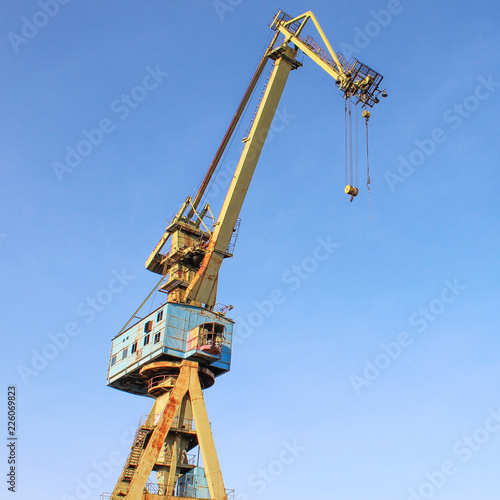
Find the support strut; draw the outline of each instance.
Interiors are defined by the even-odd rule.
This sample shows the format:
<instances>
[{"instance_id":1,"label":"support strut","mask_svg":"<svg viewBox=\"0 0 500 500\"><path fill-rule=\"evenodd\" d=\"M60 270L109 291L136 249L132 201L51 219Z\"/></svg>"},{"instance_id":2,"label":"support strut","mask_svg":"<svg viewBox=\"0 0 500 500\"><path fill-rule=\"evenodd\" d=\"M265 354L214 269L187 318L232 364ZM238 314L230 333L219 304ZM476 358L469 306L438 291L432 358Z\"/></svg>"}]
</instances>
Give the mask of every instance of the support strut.
<instances>
[{"instance_id":1,"label":"support strut","mask_svg":"<svg viewBox=\"0 0 500 500\"><path fill-rule=\"evenodd\" d=\"M139 427L129 456L116 486L110 500L174 500L181 496L185 499L195 498L179 490L178 480L197 466L187 458L187 452L199 444L204 467L204 472L211 500L227 500L225 489L201 389L211 386L215 380L210 370L191 361L180 362L159 362L148 364L141 369L141 376L148 385L148 394L156 400L144 424ZM148 480L152 471L156 471L159 483L151 492L148 488Z\"/></svg>"}]
</instances>

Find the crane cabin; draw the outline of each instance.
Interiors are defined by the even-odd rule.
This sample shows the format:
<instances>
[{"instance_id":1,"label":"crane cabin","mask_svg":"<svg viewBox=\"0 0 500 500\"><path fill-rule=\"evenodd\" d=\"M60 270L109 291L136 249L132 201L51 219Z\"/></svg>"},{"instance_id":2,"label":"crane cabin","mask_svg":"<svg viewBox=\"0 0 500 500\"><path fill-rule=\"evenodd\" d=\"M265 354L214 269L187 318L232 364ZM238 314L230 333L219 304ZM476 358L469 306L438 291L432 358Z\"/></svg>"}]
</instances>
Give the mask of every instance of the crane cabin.
<instances>
[{"instance_id":1,"label":"crane cabin","mask_svg":"<svg viewBox=\"0 0 500 500\"><path fill-rule=\"evenodd\" d=\"M209 369L216 377L230 370L233 329L234 321L226 317L222 313L184 304L166 303L149 314L130 327L119 333L112 341L107 383L111 387L138 395L148 395L147 386L140 377L140 368L153 362L190 360L198 362Z\"/></svg>"}]
</instances>

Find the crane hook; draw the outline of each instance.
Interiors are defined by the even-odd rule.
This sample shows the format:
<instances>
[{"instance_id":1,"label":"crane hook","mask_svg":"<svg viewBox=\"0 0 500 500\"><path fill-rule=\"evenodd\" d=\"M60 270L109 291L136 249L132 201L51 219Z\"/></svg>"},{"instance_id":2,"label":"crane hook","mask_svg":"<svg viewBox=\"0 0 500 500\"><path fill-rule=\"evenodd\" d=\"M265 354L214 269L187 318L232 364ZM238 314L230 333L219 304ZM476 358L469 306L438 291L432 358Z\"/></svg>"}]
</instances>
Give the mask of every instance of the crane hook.
<instances>
[{"instance_id":1,"label":"crane hook","mask_svg":"<svg viewBox=\"0 0 500 500\"><path fill-rule=\"evenodd\" d=\"M345 189L345 193L351 196L351 197L350 201L352 202L354 198L359 192L358 188L355 187L350 185L346 185Z\"/></svg>"}]
</instances>

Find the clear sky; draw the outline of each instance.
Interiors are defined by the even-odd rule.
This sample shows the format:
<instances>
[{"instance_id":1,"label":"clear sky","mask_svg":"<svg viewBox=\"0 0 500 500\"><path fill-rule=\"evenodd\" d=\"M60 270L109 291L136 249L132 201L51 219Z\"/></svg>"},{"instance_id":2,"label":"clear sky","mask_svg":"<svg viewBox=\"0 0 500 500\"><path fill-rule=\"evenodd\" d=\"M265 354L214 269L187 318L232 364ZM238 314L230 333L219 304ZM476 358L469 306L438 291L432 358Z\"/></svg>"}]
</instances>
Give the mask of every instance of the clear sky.
<instances>
[{"instance_id":1,"label":"clear sky","mask_svg":"<svg viewBox=\"0 0 500 500\"><path fill-rule=\"evenodd\" d=\"M153 401L106 387L110 342L157 281L143 266L169 219L200 183L270 36L268 22L277 7L295 15L312 9L336 51L358 58L383 74L389 97L375 107L370 123L370 165L373 220L366 185L366 165L360 158L359 195L352 204L344 193L344 113L342 100L331 78L310 60L289 76L269 143L265 147L241 215L242 223L234 258L222 265L218 301L235 306L231 315L238 321L232 368L205 395L226 487L236 489L238 500L325 498L343 500L495 500L499 498L500 410L498 220L500 77L499 2L377 0L325 2L284 0L280 3L244 0L197 1L67 0L25 0L1 4L0 99L1 166L0 261L2 281L3 387L17 386L17 498L43 500L94 499L113 489L131 445L131 434ZM241 146L235 140L209 197L216 208ZM246 114L240 137L250 119L253 108ZM8 471L6 450L1 470Z\"/></svg>"}]
</instances>

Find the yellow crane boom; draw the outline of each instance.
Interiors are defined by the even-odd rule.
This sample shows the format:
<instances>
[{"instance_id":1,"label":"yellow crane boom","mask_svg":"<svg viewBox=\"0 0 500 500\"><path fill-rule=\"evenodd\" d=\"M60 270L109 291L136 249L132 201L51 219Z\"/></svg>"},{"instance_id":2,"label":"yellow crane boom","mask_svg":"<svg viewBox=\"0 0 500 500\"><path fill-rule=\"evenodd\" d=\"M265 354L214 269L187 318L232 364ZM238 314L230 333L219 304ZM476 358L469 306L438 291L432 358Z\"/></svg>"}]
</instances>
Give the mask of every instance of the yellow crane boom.
<instances>
[{"instance_id":1,"label":"yellow crane boom","mask_svg":"<svg viewBox=\"0 0 500 500\"><path fill-rule=\"evenodd\" d=\"M281 11L277 11L270 25L275 34L258 67L199 190L193 201L189 197L174 219L146 263L147 269L170 277L161 290L169 293L169 301L203 306L212 310L216 302L218 275L223 259L231 256L228 250L235 226L269 130L290 72L302 65L296 58L299 49L315 62L331 76L346 99L353 98L364 106L372 106L378 102L379 85L383 77L359 61L346 62L340 54L335 53L313 13L308 12L294 18ZM245 145L221 210L213 230L202 229L203 220L210 212L208 204L200 214L197 209L210 180L269 59L274 61L272 73L248 135L244 140ZM313 22L320 35L326 50L309 36L301 36L308 20ZM171 235L172 241L170 253L164 255L159 253Z\"/></svg>"}]
</instances>

